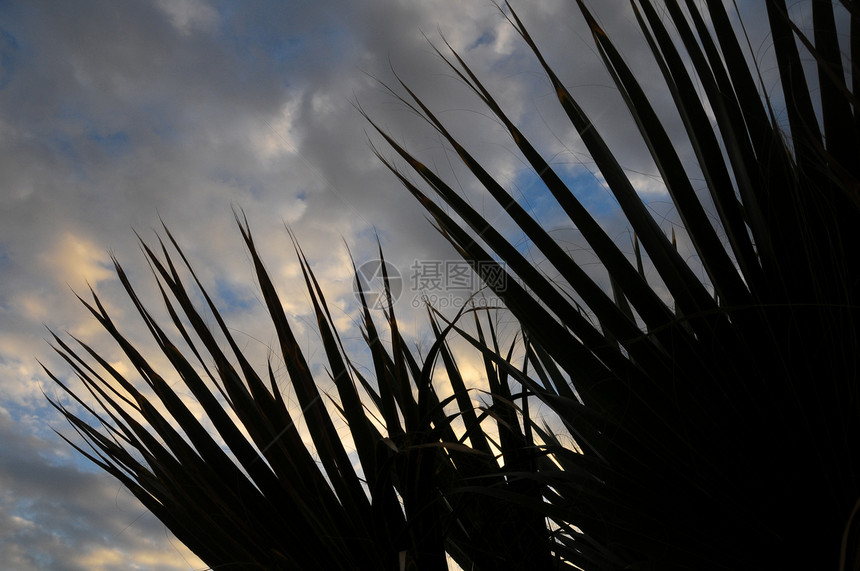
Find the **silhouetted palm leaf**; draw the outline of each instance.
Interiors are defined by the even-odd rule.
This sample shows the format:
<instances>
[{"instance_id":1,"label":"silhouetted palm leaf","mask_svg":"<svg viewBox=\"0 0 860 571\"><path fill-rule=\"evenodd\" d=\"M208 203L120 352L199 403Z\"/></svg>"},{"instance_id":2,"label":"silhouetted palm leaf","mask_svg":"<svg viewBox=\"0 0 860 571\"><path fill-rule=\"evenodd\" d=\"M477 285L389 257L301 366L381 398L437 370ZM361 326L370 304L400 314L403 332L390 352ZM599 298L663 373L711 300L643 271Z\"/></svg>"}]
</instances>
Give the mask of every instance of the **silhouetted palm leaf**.
<instances>
[{"instance_id":1,"label":"silhouetted palm leaf","mask_svg":"<svg viewBox=\"0 0 860 571\"><path fill-rule=\"evenodd\" d=\"M392 348L385 349L362 292L363 331L377 378L368 381L346 356L314 274L294 241L337 396L320 393L245 223L240 226L280 345L280 352L314 447L304 443L269 364L264 375L248 362L217 309L167 229L175 255L161 242L161 255L142 244L177 333L189 348L181 352L141 302L118 262L114 265L125 290L173 369L204 410L219 436L210 435L146 357L125 338L94 292L86 307L113 337L152 392L149 396L86 344L76 339L77 350L54 334L55 347L90 393L90 400L77 397L57 376L47 373L99 423L93 426L58 401L51 401L90 446L90 452L69 440L81 453L121 481L185 543L213 568L364 569L447 568L446 551L464 568L520 568L530 562L549 567L551 534L540 512L461 492L472 481L491 489L526 491L521 484L507 482L494 451L500 449L506 466L519 466L533 455L534 441L524 439L516 413L504 402L495 402L504 382L497 379L490 408L478 414L444 339L452 327L440 328L430 315L436 340L424 358L413 356L400 334L391 303L385 313ZM230 351L225 352L194 302L173 259L179 255ZM440 403L432 386L438 359L454 387L454 396ZM355 453L349 453L325 405L329 398L348 426ZM462 414L467 432L458 435L451 424ZM452 415L444 410L454 401L461 409ZM488 374L495 375L493 361L486 361ZM492 440L502 424L501 442ZM540 494L529 493L532 502L540 502Z\"/></svg>"},{"instance_id":2,"label":"silhouetted palm leaf","mask_svg":"<svg viewBox=\"0 0 860 571\"><path fill-rule=\"evenodd\" d=\"M496 255L508 267L507 287L496 290L523 325L534 348L533 369L560 370L550 379L514 376L563 419L582 450L559 469L533 473L533 479L551 487L546 501L566 515L563 521L584 531L572 545L599 544L625 563L663 568L813 568L837 563L844 531L847 558L856 558L857 530L849 526L860 491L858 467L858 297L860 290L858 183L856 100L844 75L831 2L813 2L814 38L808 38L790 21L783 1L766 2L790 128L785 132L774 118L771 101L757 89L756 70L750 70L722 2L705 2L704 13L694 4L663 3L684 49L678 49L650 1L633 2L637 19L679 111L706 183L716 215L696 192L672 142L631 70L583 3L578 2L598 49L648 148L708 278L700 279L660 228L598 130L552 70L510 5L510 21L536 55L568 115L671 298L661 299L637 269L582 206L562 177L513 123L455 50L444 60L507 129L525 159L603 263L611 279L613 298L608 297L454 138L428 106L405 85L403 101L438 131L593 315L599 327L584 319L556 283L551 283L439 176L380 129L383 139L453 212L443 211L389 160L383 159L464 257L489 270ZM814 103L798 54L795 37L814 54L822 99ZM565 381L572 383L582 401L572 398ZM488 350L482 339L472 338L475 348ZM693 85L702 87L708 101L701 100Z\"/></svg>"}]
</instances>

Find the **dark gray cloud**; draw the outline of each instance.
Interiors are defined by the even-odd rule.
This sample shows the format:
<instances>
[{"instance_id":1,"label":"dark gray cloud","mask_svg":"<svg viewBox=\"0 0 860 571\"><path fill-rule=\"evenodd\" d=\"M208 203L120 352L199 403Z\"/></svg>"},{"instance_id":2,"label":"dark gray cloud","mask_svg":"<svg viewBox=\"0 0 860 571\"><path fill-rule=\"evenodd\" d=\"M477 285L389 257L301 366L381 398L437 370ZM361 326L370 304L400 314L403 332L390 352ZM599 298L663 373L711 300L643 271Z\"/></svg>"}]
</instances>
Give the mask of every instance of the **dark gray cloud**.
<instances>
[{"instance_id":1,"label":"dark gray cloud","mask_svg":"<svg viewBox=\"0 0 860 571\"><path fill-rule=\"evenodd\" d=\"M171 542L163 526L110 477L78 467L78 462L69 462L69 451L57 442L51 442L30 434L26 423L14 422L8 411L0 409L0 440L3 444L0 461L0 555L5 569L16 570L39 569L63 570L176 569L203 568L179 542Z\"/></svg>"}]
</instances>

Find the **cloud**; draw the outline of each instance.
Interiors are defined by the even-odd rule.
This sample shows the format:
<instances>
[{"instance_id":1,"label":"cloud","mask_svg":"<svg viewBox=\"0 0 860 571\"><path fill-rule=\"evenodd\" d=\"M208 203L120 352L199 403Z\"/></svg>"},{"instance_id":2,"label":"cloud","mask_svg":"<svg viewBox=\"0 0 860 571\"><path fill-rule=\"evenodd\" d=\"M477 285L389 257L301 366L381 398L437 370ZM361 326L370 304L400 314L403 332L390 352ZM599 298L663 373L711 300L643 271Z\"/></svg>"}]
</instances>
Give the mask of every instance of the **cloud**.
<instances>
[{"instance_id":1,"label":"cloud","mask_svg":"<svg viewBox=\"0 0 860 571\"><path fill-rule=\"evenodd\" d=\"M213 32L219 21L218 11L203 0L158 0L157 6L167 14L172 24L183 34L187 34L196 29Z\"/></svg>"},{"instance_id":2,"label":"cloud","mask_svg":"<svg viewBox=\"0 0 860 571\"><path fill-rule=\"evenodd\" d=\"M55 243L41 257L40 261L45 267L45 274L54 275L59 281L81 280L92 285L96 285L103 280L110 279L114 276L108 255L89 239L67 232L57 238ZM40 319L44 320L44 316L39 316Z\"/></svg>"},{"instance_id":3,"label":"cloud","mask_svg":"<svg viewBox=\"0 0 860 571\"><path fill-rule=\"evenodd\" d=\"M78 462L67 464L69 456L67 448L26 433L5 409L0 409L0 441L3 445L0 461L0 510L0 556L7 570L42 569L71 570L156 569L203 569L203 565L112 478L77 467ZM95 529L92 522L99 522Z\"/></svg>"}]
</instances>

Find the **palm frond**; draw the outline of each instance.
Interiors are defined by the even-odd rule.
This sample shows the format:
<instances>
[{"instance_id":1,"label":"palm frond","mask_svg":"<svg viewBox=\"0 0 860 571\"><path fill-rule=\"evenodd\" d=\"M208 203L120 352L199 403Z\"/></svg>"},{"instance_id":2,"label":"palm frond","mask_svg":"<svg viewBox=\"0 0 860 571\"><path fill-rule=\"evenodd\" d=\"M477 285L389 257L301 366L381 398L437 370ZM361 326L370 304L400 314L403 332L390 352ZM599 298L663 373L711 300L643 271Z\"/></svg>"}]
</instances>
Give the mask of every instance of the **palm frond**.
<instances>
[{"instance_id":1,"label":"palm frond","mask_svg":"<svg viewBox=\"0 0 860 571\"><path fill-rule=\"evenodd\" d=\"M789 125L787 131L776 121L769 96L761 92L722 2L707 2L703 14L693 2L664 2L682 46L678 47L650 0L632 2L638 22L686 128L688 141L671 141L635 75L583 2L578 2L599 53L659 171L707 275L699 277L660 228L594 124L556 74L510 4L507 16L546 72L558 98L668 292L669 299L660 299L645 281L637 246L635 267L578 202L563 177L514 124L456 50L439 55L509 132L516 146L609 272L614 297L606 297L449 132L430 107L405 85L403 100L447 140L476 179L545 255L548 262L601 325L586 326L555 285L535 273L508 242L419 159L378 129L387 144L453 212L448 214L385 158L385 162L430 214L439 228L464 257L483 267L497 256L510 268L509 287L495 291L522 324L535 350L530 356L542 383L521 372L513 377L563 419L583 452L572 459L581 470L531 471L535 480L553 479L547 502L566 509L565 524L578 526L586 536L630 564L670 568L750 568L836 566L842 538L860 490L856 449L860 435L857 356L860 260L855 252L860 216L857 203L855 98L846 80L830 2L814 2L812 39L790 20L784 2L767 2ZM675 147L690 143L708 186L708 203L695 190ZM813 54L821 87L819 100L804 74L795 38ZM469 337L474 347L490 355L490 349L481 337ZM706 102L698 96L693 83L703 86ZM571 398L568 381L583 401ZM845 535L856 545L856 529Z\"/></svg>"},{"instance_id":2,"label":"palm frond","mask_svg":"<svg viewBox=\"0 0 860 571\"><path fill-rule=\"evenodd\" d=\"M528 560L549 566L553 537L541 513L461 492L469 481L497 490L530 488L532 501L541 502L534 483L509 483L503 468L520 464L533 446L519 431L498 441L499 426L520 426L519 414L504 401L479 414L445 340L453 326L441 327L430 314L435 341L425 357L414 356L400 332L391 302L384 313L391 347L383 344L357 273L364 336L377 378L367 380L347 356L319 285L297 241L292 237L337 396L322 394L255 245L246 220L237 218L278 340L280 361L287 371L300 410L291 410L282 396L270 361L261 372L246 359L225 321L167 228L163 228L171 247L159 240L159 252L141 243L172 322L173 334L181 337L186 348L180 349L144 306L118 260L113 263L121 284L173 371L201 407L217 433L211 435L185 403L179 392L120 330L94 291L84 305L111 335L152 394L139 390L134 380L111 365L95 349L76 339L77 349L53 333L54 348L73 369L91 398L82 398L50 370L48 374L95 422L56 400L51 401L91 449L69 439L72 446L124 484L182 540L213 568L364 569L447 568L446 552L464 568L521 568ZM455 394L440 403L433 386L437 362L442 362ZM193 300L202 297L223 341L219 341ZM332 409L348 424L350 449L334 425ZM176 257L196 287L192 291L183 282ZM466 432L455 430L455 421L462 417ZM305 424L311 442L306 442L298 427ZM454 415L444 408L456 404ZM496 369L488 359L487 373Z\"/></svg>"}]
</instances>

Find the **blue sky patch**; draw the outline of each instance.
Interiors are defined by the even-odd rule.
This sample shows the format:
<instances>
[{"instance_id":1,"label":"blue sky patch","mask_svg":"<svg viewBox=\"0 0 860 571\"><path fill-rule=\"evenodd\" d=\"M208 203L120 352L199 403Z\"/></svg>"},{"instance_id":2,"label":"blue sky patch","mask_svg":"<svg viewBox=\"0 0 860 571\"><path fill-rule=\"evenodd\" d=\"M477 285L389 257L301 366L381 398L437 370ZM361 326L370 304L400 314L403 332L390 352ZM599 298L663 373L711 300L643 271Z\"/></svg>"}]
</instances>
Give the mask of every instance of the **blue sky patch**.
<instances>
[{"instance_id":1,"label":"blue sky patch","mask_svg":"<svg viewBox=\"0 0 860 571\"><path fill-rule=\"evenodd\" d=\"M593 174L586 172L571 173L557 168L556 172L576 199L595 217L599 219L611 215L619 209L618 205L611 193L597 180ZM561 212L561 208L551 193L537 175L530 170L523 172L517 177L514 188L509 190L521 205L539 220L548 217L554 217Z\"/></svg>"},{"instance_id":2,"label":"blue sky patch","mask_svg":"<svg viewBox=\"0 0 860 571\"><path fill-rule=\"evenodd\" d=\"M110 158L116 158L125 154L129 151L131 145L129 139L128 134L124 131L118 131L113 133L103 134L95 130L91 130L87 137L91 141L99 145L106 153Z\"/></svg>"},{"instance_id":3,"label":"blue sky patch","mask_svg":"<svg viewBox=\"0 0 860 571\"><path fill-rule=\"evenodd\" d=\"M250 290L246 287L237 287L230 282L224 279L216 279L216 291L218 296L226 305L219 305L219 308L226 312L244 311L250 309L258 302Z\"/></svg>"},{"instance_id":4,"label":"blue sky patch","mask_svg":"<svg viewBox=\"0 0 860 571\"><path fill-rule=\"evenodd\" d=\"M16 71L19 46L17 40L11 33L4 29L0 28L0 90L4 89L11 81Z\"/></svg>"}]
</instances>

